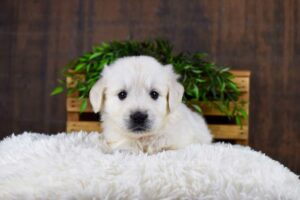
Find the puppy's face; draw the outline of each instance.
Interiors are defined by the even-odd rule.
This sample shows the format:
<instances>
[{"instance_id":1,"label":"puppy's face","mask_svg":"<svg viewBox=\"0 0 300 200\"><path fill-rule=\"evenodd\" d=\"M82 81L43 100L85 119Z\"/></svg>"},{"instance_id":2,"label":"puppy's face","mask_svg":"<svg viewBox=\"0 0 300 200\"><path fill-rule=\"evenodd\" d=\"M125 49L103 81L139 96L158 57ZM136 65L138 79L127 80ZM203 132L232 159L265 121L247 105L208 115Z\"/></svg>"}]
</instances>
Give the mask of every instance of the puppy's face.
<instances>
[{"instance_id":1,"label":"puppy's face","mask_svg":"<svg viewBox=\"0 0 300 200\"><path fill-rule=\"evenodd\" d=\"M104 122L108 121L126 134L131 134L138 136L149 134L155 134L162 127L169 112L172 112L181 101L183 93L183 87L177 81L177 76L173 71L171 66L163 66L154 59L146 56L140 56L136 57L127 57L118 60L110 66L106 66L103 71L101 79L94 85L90 93L90 100L95 112L101 111Z\"/></svg>"}]
</instances>

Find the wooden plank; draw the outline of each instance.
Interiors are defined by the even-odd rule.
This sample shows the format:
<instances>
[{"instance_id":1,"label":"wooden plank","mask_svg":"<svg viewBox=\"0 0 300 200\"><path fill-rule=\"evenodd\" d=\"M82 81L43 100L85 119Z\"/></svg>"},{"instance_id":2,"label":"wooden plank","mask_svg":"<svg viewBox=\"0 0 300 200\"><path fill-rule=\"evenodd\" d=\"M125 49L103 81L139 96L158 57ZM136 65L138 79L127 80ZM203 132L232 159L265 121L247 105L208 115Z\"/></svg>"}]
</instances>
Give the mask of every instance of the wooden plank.
<instances>
[{"instance_id":1,"label":"wooden plank","mask_svg":"<svg viewBox=\"0 0 300 200\"><path fill-rule=\"evenodd\" d=\"M203 115L212 116L225 116L226 114L221 112L217 109L213 107L203 103L204 102L201 102L197 103L199 102L195 103L200 106L203 112ZM244 106L245 111L248 113L248 110L249 106L247 102ZM233 103L230 103L230 109L232 109L234 105Z\"/></svg>"},{"instance_id":2,"label":"wooden plank","mask_svg":"<svg viewBox=\"0 0 300 200\"><path fill-rule=\"evenodd\" d=\"M67 121L79 121L79 113L77 112L68 112L67 115Z\"/></svg>"},{"instance_id":3,"label":"wooden plank","mask_svg":"<svg viewBox=\"0 0 300 200\"><path fill-rule=\"evenodd\" d=\"M237 125L209 125L209 129L210 129L215 139L235 139L244 140L248 138L248 126L243 126L243 129L239 129L241 128Z\"/></svg>"},{"instance_id":4,"label":"wooden plank","mask_svg":"<svg viewBox=\"0 0 300 200\"><path fill-rule=\"evenodd\" d=\"M215 139L231 139L246 140L248 137L248 126L244 126L242 130L238 125L209 125L209 129L210 129ZM84 121L78 122L68 121L67 124L67 132L84 130L89 132L92 131L96 131L101 132L102 128L99 122L92 122Z\"/></svg>"},{"instance_id":5,"label":"wooden plank","mask_svg":"<svg viewBox=\"0 0 300 200\"><path fill-rule=\"evenodd\" d=\"M241 96L239 98L240 100L244 100L248 102L250 102L250 93L248 92L244 92L246 93L241 93Z\"/></svg>"},{"instance_id":6,"label":"wooden plank","mask_svg":"<svg viewBox=\"0 0 300 200\"><path fill-rule=\"evenodd\" d=\"M236 140L236 144L241 144L239 145L247 146L249 142L249 140Z\"/></svg>"},{"instance_id":7,"label":"wooden plank","mask_svg":"<svg viewBox=\"0 0 300 200\"><path fill-rule=\"evenodd\" d=\"M249 70L230 70L230 71L234 76L239 77L250 77L251 73L251 71Z\"/></svg>"},{"instance_id":8,"label":"wooden plank","mask_svg":"<svg viewBox=\"0 0 300 200\"><path fill-rule=\"evenodd\" d=\"M233 79L233 82L237 84L237 86L241 92L249 92L249 87L250 79L247 77L237 77Z\"/></svg>"},{"instance_id":9,"label":"wooden plank","mask_svg":"<svg viewBox=\"0 0 300 200\"><path fill-rule=\"evenodd\" d=\"M80 122L72 121L67 121L67 132L77 131L81 131L81 130L89 132L95 131L97 132L101 132L102 130L102 128L100 122L81 121Z\"/></svg>"}]
</instances>

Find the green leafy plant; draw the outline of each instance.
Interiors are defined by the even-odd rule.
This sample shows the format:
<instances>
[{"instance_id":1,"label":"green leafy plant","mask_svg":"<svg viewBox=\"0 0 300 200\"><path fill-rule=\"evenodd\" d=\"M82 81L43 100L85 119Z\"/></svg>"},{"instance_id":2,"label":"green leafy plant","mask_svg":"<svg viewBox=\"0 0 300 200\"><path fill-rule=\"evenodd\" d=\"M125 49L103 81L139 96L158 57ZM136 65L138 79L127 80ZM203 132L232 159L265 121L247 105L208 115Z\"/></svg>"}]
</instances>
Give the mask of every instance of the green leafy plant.
<instances>
[{"instance_id":1,"label":"green leafy plant","mask_svg":"<svg viewBox=\"0 0 300 200\"><path fill-rule=\"evenodd\" d=\"M127 41L115 41L108 43L104 43L95 47L91 51L72 61L68 65L64 67L63 72L64 77L72 77L76 80L74 88L66 88L66 83L65 79L59 81L59 85L53 90L52 95L55 95L67 90L69 95L75 92L79 92L79 98L84 99L80 110L83 111L86 109L88 95L91 88L99 78L99 76L105 65L108 65L117 59L125 56L144 55L152 56L158 60L163 64L172 64L176 72L181 75L180 81L185 89L183 100L187 105L191 107L196 111L202 113L201 104L205 104L217 109L230 118L234 118L237 124L242 125L241 120L248 117L243 105L247 102L239 101L240 92L237 86L233 81L234 76L230 72L228 67L218 66L211 62L207 61L206 54L200 53L183 53L175 54L171 45L168 41L156 39L158 40L136 41L129 40ZM75 78L78 73L85 75L85 80Z\"/></svg>"}]
</instances>

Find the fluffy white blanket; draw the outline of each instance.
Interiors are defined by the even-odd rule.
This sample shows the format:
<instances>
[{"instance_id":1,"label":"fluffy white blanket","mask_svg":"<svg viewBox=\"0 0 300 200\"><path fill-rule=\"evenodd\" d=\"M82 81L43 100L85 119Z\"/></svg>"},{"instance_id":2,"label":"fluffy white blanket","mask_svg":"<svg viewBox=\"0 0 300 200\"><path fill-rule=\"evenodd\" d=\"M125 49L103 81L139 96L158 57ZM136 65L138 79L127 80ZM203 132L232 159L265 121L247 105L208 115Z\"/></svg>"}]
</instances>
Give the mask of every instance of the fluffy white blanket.
<instances>
[{"instance_id":1,"label":"fluffy white blanket","mask_svg":"<svg viewBox=\"0 0 300 200\"><path fill-rule=\"evenodd\" d=\"M228 199L232 200L237 199L284 199L295 200L300 198L300 182L298 177L281 164L260 153L244 147L225 144L203 145L193 145L181 150L164 152L154 155L141 154L137 155L132 155L124 152L112 154L105 153L105 147L99 134L95 133L88 134L81 132L70 134L61 134L50 136L27 133L17 136L12 136L1 141L0 146L0 199L129 199L219 199L223 200Z\"/></svg>"}]
</instances>

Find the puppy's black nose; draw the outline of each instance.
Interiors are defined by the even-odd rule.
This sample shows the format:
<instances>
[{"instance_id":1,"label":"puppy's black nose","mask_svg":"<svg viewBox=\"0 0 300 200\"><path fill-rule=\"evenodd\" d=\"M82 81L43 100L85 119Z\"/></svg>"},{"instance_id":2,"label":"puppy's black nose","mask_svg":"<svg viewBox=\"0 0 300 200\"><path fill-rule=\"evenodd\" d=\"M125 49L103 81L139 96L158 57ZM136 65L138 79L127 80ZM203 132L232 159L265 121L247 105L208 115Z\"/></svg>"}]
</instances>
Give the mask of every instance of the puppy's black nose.
<instances>
[{"instance_id":1,"label":"puppy's black nose","mask_svg":"<svg viewBox=\"0 0 300 200\"><path fill-rule=\"evenodd\" d=\"M130 116L131 121L136 124L141 124L145 123L146 119L147 121L148 115L148 114L144 112L137 111L137 112L132 113Z\"/></svg>"}]
</instances>

